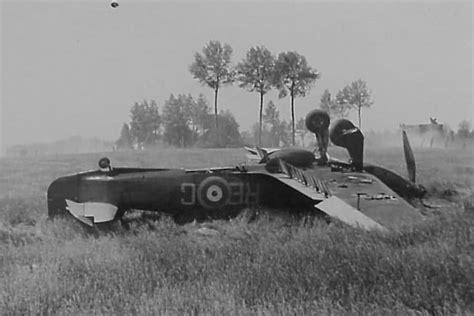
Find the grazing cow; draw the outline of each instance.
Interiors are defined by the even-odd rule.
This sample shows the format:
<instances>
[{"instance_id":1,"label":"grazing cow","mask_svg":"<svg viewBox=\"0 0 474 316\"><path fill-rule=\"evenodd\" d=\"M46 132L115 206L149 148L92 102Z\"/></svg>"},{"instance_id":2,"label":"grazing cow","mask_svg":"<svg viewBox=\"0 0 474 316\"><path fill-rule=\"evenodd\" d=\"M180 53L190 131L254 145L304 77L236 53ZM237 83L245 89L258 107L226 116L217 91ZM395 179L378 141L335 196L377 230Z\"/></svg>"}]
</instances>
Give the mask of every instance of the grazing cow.
<instances>
[{"instance_id":1,"label":"grazing cow","mask_svg":"<svg viewBox=\"0 0 474 316\"><path fill-rule=\"evenodd\" d=\"M411 137L415 138L419 138L421 142L419 147L423 147L426 141L430 141L429 142L430 149L434 144L443 145L446 147L454 140L454 133L449 127L444 124L440 123L436 118L430 117L430 124L416 124L414 125L400 124L400 128L408 133Z\"/></svg>"}]
</instances>

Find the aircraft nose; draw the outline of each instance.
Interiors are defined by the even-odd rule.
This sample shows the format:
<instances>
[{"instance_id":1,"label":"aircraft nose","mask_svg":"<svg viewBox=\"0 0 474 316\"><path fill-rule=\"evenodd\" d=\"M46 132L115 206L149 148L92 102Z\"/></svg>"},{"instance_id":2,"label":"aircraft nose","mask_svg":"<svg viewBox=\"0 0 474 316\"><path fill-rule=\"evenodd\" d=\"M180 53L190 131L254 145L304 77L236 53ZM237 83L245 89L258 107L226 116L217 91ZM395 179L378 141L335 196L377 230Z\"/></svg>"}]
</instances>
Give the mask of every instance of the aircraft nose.
<instances>
[{"instance_id":1,"label":"aircraft nose","mask_svg":"<svg viewBox=\"0 0 474 316\"><path fill-rule=\"evenodd\" d=\"M76 175L59 178L52 182L49 187L47 193L48 212L48 216L51 218L57 215L66 214L66 199L77 201L78 197L78 178Z\"/></svg>"}]
</instances>

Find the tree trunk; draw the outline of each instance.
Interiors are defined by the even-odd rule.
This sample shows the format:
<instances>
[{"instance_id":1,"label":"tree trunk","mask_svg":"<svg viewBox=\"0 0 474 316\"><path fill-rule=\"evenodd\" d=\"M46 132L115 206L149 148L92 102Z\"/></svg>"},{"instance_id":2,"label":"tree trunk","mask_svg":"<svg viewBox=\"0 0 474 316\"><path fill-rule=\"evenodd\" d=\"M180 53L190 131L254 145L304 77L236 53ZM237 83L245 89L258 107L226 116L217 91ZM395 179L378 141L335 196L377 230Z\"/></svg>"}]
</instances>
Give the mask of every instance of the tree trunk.
<instances>
[{"instance_id":1,"label":"tree trunk","mask_svg":"<svg viewBox=\"0 0 474 316\"><path fill-rule=\"evenodd\" d=\"M216 145L218 148L219 144L219 140L218 123L218 111L217 107L218 93L218 86L216 86L215 91L214 105L215 119L215 137Z\"/></svg>"},{"instance_id":2,"label":"tree trunk","mask_svg":"<svg viewBox=\"0 0 474 316\"><path fill-rule=\"evenodd\" d=\"M293 91L291 91L291 113L292 131L292 145L295 146L295 121L294 104L294 98Z\"/></svg>"},{"instance_id":3,"label":"tree trunk","mask_svg":"<svg viewBox=\"0 0 474 316\"><path fill-rule=\"evenodd\" d=\"M361 124L361 107L359 104L358 109L358 115L359 125L359 129L362 129Z\"/></svg>"},{"instance_id":4,"label":"tree trunk","mask_svg":"<svg viewBox=\"0 0 474 316\"><path fill-rule=\"evenodd\" d=\"M217 131L218 125L218 105L217 107L218 99L218 87L216 87L215 90L214 104L215 120L215 125Z\"/></svg>"},{"instance_id":5,"label":"tree trunk","mask_svg":"<svg viewBox=\"0 0 474 316\"><path fill-rule=\"evenodd\" d=\"M258 143L261 148L262 144L262 125L263 107L264 95L261 91L260 96L260 103L259 120L259 136Z\"/></svg>"}]
</instances>

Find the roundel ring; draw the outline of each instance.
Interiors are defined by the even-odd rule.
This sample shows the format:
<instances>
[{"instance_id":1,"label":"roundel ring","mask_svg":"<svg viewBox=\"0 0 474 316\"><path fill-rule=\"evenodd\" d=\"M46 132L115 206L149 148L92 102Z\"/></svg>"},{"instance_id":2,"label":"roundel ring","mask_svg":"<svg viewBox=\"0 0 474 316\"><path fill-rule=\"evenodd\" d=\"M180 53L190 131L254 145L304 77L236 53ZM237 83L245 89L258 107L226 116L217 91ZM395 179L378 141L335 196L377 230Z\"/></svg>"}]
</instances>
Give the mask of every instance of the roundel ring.
<instances>
[{"instance_id":1,"label":"roundel ring","mask_svg":"<svg viewBox=\"0 0 474 316\"><path fill-rule=\"evenodd\" d=\"M203 180L199 185L197 192L197 198L201 206L207 209L215 209L220 208L226 205L230 198L231 190L229 185L227 181L220 177L214 176L210 176Z\"/></svg>"}]
</instances>

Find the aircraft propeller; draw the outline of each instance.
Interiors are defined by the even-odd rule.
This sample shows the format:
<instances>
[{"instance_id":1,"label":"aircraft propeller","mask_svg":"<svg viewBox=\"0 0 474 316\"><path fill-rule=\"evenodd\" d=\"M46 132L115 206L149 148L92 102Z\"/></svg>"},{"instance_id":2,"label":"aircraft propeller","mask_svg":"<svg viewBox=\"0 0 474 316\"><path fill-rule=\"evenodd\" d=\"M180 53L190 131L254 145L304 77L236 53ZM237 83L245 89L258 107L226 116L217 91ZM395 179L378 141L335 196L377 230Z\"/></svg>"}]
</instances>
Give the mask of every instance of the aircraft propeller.
<instances>
[{"instance_id":1,"label":"aircraft propeller","mask_svg":"<svg viewBox=\"0 0 474 316\"><path fill-rule=\"evenodd\" d=\"M405 130L402 131L403 143L404 153L406 162L409 180L413 182L414 183L416 183L416 167L414 155L412 150Z\"/></svg>"},{"instance_id":2,"label":"aircraft propeller","mask_svg":"<svg viewBox=\"0 0 474 316\"><path fill-rule=\"evenodd\" d=\"M426 192L426 190L423 186L416 183L416 165L414 155L411 147L409 142L407 134L405 130L403 130L402 133L404 153L406 162L409 180L415 184L416 188L422 192L420 199L421 203L426 207L431 208L439 208L439 206L431 205L427 203L423 199L423 197Z\"/></svg>"}]
</instances>

